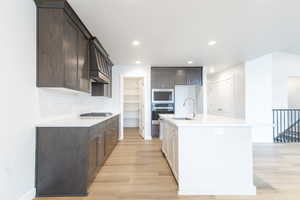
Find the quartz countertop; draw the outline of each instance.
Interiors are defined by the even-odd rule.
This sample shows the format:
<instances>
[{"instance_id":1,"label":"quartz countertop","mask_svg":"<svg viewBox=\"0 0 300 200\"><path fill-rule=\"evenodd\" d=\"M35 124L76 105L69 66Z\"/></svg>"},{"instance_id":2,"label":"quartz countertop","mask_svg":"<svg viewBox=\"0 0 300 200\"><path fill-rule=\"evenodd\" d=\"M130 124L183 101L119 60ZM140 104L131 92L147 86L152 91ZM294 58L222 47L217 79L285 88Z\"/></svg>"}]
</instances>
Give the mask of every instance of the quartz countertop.
<instances>
[{"instance_id":1,"label":"quartz countertop","mask_svg":"<svg viewBox=\"0 0 300 200\"><path fill-rule=\"evenodd\" d=\"M79 117L61 119L59 120L55 120L47 122L44 122L36 124L36 127L90 127L102 122L103 122L116 116L120 114L119 113L115 113L111 116L105 117L91 117L81 118L78 116Z\"/></svg>"},{"instance_id":2,"label":"quartz countertop","mask_svg":"<svg viewBox=\"0 0 300 200\"><path fill-rule=\"evenodd\" d=\"M173 119L176 117L175 115L161 114L159 115L161 119L166 120L179 127L184 126L184 127L193 126L251 126L251 124L246 122L245 120L233 118L219 116L213 115L198 115L194 118L196 119L188 120ZM192 116L188 116L186 117L190 117Z\"/></svg>"}]
</instances>

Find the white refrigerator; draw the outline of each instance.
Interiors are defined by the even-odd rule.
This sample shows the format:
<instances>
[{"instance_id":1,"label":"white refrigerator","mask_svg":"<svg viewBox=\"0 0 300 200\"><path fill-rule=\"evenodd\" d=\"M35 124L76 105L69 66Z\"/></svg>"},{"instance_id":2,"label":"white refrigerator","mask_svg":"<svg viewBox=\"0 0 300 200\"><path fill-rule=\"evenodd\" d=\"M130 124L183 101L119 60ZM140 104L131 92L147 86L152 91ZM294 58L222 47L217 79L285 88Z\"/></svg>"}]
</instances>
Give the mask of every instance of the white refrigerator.
<instances>
[{"instance_id":1,"label":"white refrigerator","mask_svg":"<svg viewBox=\"0 0 300 200\"><path fill-rule=\"evenodd\" d=\"M178 117L185 117L191 114L192 114L194 109L197 114L199 113L199 94L200 90L199 86L193 85L176 85L175 88L175 116ZM194 104L192 100L189 100L187 101L185 106L184 107L184 103L187 98L192 98L195 100ZM195 105L195 109L194 107Z\"/></svg>"}]
</instances>

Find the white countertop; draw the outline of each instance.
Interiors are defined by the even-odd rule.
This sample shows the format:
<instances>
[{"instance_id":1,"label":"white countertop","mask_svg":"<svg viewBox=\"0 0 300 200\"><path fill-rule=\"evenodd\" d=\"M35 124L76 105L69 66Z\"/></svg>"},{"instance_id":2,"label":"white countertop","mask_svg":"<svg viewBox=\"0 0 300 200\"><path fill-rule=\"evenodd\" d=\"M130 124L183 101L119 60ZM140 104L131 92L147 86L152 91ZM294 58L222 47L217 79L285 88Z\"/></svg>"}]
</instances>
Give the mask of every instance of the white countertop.
<instances>
[{"instance_id":1,"label":"white countertop","mask_svg":"<svg viewBox=\"0 0 300 200\"><path fill-rule=\"evenodd\" d=\"M197 115L195 119L191 120L182 120L174 119L175 115L159 114L160 118L168 121L177 126L186 126L184 127L193 126L251 126L251 124L247 123L245 120L233 118L219 116L213 115Z\"/></svg>"},{"instance_id":2,"label":"white countertop","mask_svg":"<svg viewBox=\"0 0 300 200\"><path fill-rule=\"evenodd\" d=\"M80 118L79 116L76 118L68 118L46 122L36 124L36 127L90 127L102 122L103 122L118 115L119 115L119 113L115 113L111 116L107 117L96 117Z\"/></svg>"}]
</instances>

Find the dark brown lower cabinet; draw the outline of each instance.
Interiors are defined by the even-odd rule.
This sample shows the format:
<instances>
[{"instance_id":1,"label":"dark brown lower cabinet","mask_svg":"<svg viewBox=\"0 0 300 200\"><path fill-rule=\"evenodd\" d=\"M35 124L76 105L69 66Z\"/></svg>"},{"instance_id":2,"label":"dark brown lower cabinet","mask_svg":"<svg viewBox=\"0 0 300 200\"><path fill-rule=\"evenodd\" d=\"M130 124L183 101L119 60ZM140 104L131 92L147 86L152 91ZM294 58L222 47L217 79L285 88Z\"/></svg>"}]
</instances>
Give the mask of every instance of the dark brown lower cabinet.
<instances>
[{"instance_id":1,"label":"dark brown lower cabinet","mask_svg":"<svg viewBox=\"0 0 300 200\"><path fill-rule=\"evenodd\" d=\"M93 138L89 141L88 146L89 151L88 152L88 171L88 184L89 186L92 182L97 172L97 156L98 142L98 138L96 137L97 138Z\"/></svg>"},{"instance_id":2,"label":"dark brown lower cabinet","mask_svg":"<svg viewBox=\"0 0 300 200\"><path fill-rule=\"evenodd\" d=\"M154 138L158 138L159 136L159 127L160 129L159 125L152 125L151 137L152 136Z\"/></svg>"},{"instance_id":3,"label":"dark brown lower cabinet","mask_svg":"<svg viewBox=\"0 0 300 200\"><path fill-rule=\"evenodd\" d=\"M88 194L88 188L103 165L105 161L116 145L118 140L119 126L119 116L117 116L90 127L38 127L36 137L36 183L37 197L51 197L74 196L84 196Z\"/></svg>"},{"instance_id":4,"label":"dark brown lower cabinet","mask_svg":"<svg viewBox=\"0 0 300 200\"><path fill-rule=\"evenodd\" d=\"M98 143L97 144L97 169L100 169L102 166L104 162L105 158L104 155L105 157L105 144L104 135L101 135L101 136L97 138Z\"/></svg>"}]
</instances>

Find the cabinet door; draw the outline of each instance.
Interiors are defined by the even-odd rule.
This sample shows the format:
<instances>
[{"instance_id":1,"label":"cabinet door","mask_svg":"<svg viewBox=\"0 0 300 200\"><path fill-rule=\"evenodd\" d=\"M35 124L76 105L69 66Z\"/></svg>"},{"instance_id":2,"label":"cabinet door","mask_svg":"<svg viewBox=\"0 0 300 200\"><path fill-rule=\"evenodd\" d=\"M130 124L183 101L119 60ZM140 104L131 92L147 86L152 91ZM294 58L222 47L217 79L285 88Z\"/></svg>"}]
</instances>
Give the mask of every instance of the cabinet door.
<instances>
[{"instance_id":1,"label":"cabinet door","mask_svg":"<svg viewBox=\"0 0 300 200\"><path fill-rule=\"evenodd\" d=\"M175 173L174 171L175 177L177 180L178 182L178 133L176 129L174 140L174 167Z\"/></svg>"},{"instance_id":2,"label":"cabinet door","mask_svg":"<svg viewBox=\"0 0 300 200\"><path fill-rule=\"evenodd\" d=\"M105 157L107 157L110 153L112 149L113 141L112 143L113 138L112 137L112 133L111 120L107 120L106 124L105 133Z\"/></svg>"},{"instance_id":3,"label":"cabinet door","mask_svg":"<svg viewBox=\"0 0 300 200\"><path fill-rule=\"evenodd\" d=\"M152 125L152 127L151 134L152 138L159 138L159 125Z\"/></svg>"},{"instance_id":4,"label":"cabinet door","mask_svg":"<svg viewBox=\"0 0 300 200\"><path fill-rule=\"evenodd\" d=\"M97 168L97 138L93 138L89 143L88 149L89 147L88 161L89 159L88 166L88 179L89 185L92 182L96 174Z\"/></svg>"},{"instance_id":5,"label":"cabinet door","mask_svg":"<svg viewBox=\"0 0 300 200\"><path fill-rule=\"evenodd\" d=\"M170 134L170 128L171 128L169 124L167 122L165 125L166 134L164 135L165 145L165 152L167 159L169 156L169 150L170 136L171 132Z\"/></svg>"},{"instance_id":6,"label":"cabinet door","mask_svg":"<svg viewBox=\"0 0 300 200\"><path fill-rule=\"evenodd\" d=\"M104 134L103 123L102 123L97 126L97 136L98 140L96 141L98 141L97 146L97 168L100 169L98 168L102 167L104 161L105 153L105 138Z\"/></svg>"},{"instance_id":7,"label":"cabinet door","mask_svg":"<svg viewBox=\"0 0 300 200\"><path fill-rule=\"evenodd\" d=\"M111 147L110 148L111 144L111 136L110 131L107 127L105 130L105 157L107 157L109 155Z\"/></svg>"},{"instance_id":8,"label":"cabinet door","mask_svg":"<svg viewBox=\"0 0 300 200\"><path fill-rule=\"evenodd\" d=\"M176 85L186 85L187 83L186 78L187 80L187 77L186 70L182 68L176 70L176 74L175 81Z\"/></svg>"},{"instance_id":9,"label":"cabinet door","mask_svg":"<svg viewBox=\"0 0 300 200\"><path fill-rule=\"evenodd\" d=\"M187 85L201 85L202 79L202 72L201 68L190 68L192 69L188 69L186 70L187 78Z\"/></svg>"},{"instance_id":10,"label":"cabinet door","mask_svg":"<svg viewBox=\"0 0 300 200\"><path fill-rule=\"evenodd\" d=\"M78 60L77 62L78 56L78 46L77 48L78 42L78 33L77 29L75 25L67 15L65 15L64 31L63 48L64 57L65 77L65 87L68 88L77 90L78 88L78 74L77 76L78 68Z\"/></svg>"},{"instance_id":11,"label":"cabinet door","mask_svg":"<svg viewBox=\"0 0 300 200\"><path fill-rule=\"evenodd\" d=\"M160 89L160 85L159 81L160 77L159 71L155 69L151 69L151 87L153 88Z\"/></svg>"},{"instance_id":12,"label":"cabinet door","mask_svg":"<svg viewBox=\"0 0 300 200\"><path fill-rule=\"evenodd\" d=\"M166 155L166 146L167 136L167 132L166 128L167 126L166 122L164 120L160 120L160 133L162 136L162 150Z\"/></svg>"},{"instance_id":13,"label":"cabinet door","mask_svg":"<svg viewBox=\"0 0 300 200\"><path fill-rule=\"evenodd\" d=\"M88 60L88 41L85 37L81 32L78 32L78 72L79 90L81 91L89 93L90 91L89 69Z\"/></svg>"},{"instance_id":14,"label":"cabinet door","mask_svg":"<svg viewBox=\"0 0 300 200\"><path fill-rule=\"evenodd\" d=\"M166 89L170 89L171 87L172 89L170 76L171 74L169 69L161 69L159 75L160 73L160 81L159 79L161 87L161 88Z\"/></svg>"},{"instance_id":15,"label":"cabinet door","mask_svg":"<svg viewBox=\"0 0 300 200\"><path fill-rule=\"evenodd\" d=\"M155 68L156 69L152 69L151 76L151 78L152 88L159 89L166 89L173 88L171 82L172 82L170 78L170 74L171 70L164 68L159 69Z\"/></svg>"},{"instance_id":16,"label":"cabinet door","mask_svg":"<svg viewBox=\"0 0 300 200\"><path fill-rule=\"evenodd\" d=\"M174 89L176 84L176 70L174 69L169 69L168 73L168 77L167 78L169 81L169 87L170 89Z\"/></svg>"},{"instance_id":17,"label":"cabinet door","mask_svg":"<svg viewBox=\"0 0 300 200\"><path fill-rule=\"evenodd\" d=\"M116 146L118 141L118 118L114 118L113 123L113 146Z\"/></svg>"}]
</instances>

